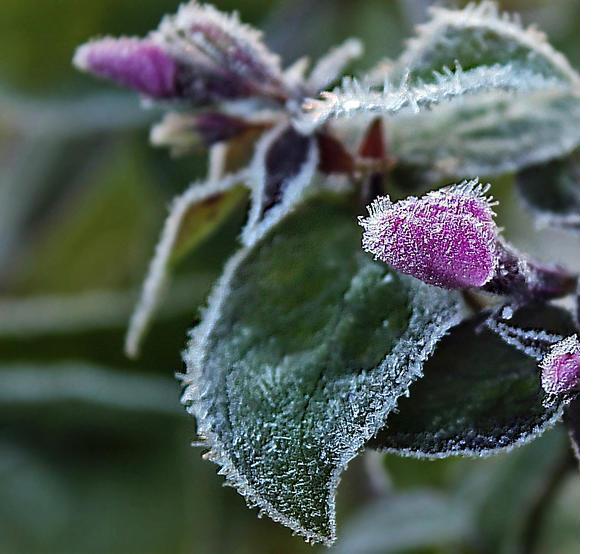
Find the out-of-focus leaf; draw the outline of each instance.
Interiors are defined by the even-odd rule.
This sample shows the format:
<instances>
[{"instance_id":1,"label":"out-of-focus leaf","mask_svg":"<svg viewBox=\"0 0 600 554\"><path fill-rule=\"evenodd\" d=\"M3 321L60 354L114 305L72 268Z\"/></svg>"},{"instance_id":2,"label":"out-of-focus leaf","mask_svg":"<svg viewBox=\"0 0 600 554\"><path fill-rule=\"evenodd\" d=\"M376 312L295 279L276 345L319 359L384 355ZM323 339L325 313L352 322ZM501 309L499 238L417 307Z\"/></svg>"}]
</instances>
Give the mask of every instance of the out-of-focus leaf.
<instances>
[{"instance_id":1,"label":"out-of-focus leaf","mask_svg":"<svg viewBox=\"0 0 600 554\"><path fill-rule=\"evenodd\" d=\"M532 522L535 526L536 510L541 508L542 512L551 506L538 505L549 487L555 487L555 479L560 479L559 473L564 470L565 455L570 455L565 434L562 429L553 429L532 443L503 456L478 463L466 477L457 491L457 497L468 500L476 516L476 538L480 551L496 554L513 554L517 552L532 552L533 544L527 545Z\"/></svg>"},{"instance_id":2,"label":"out-of-focus leaf","mask_svg":"<svg viewBox=\"0 0 600 554\"><path fill-rule=\"evenodd\" d=\"M30 250L24 252L23 267L18 270L21 290L49 293L69 293L98 288L126 287L132 285L132 277L141 270L152 247L152 236L159 220L164 197L156 192L156 181L132 146L120 141L103 153L104 161L97 160L94 169L82 172L69 185L69 194L62 193L62 197L36 226L37 239Z\"/></svg>"},{"instance_id":3,"label":"out-of-focus leaf","mask_svg":"<svg viewBox=\"0 0 600 554\"><path fill-rule=\"evenodd\" d=\"M36 336L61 335L77 332L119 328L124 329L134 307L138 293L137 286L135 290L113 291L97 290L68 295L37 295L15 298L0 298L0 337L19 337L31 339ZM199 289L209 288L213 276L208 274L195 274L179 278L173 284L169 302L163 305L157 316L170 317L185 313L190 313L190 299L197 299Z\"/></svg>"},{"instance_id":4,"label":"out-of-focus leaf","mask_svg":"<svg viewBox=\"0 0 600 554\"><path fill-rule=\"evenodd\" d=\"M481 457L519 446L537 437L554 424L562 414L564 406L560 402L548 403L541 385L538 361L507 344L496 334L484 326L482 317L462 323L441 340L435 353L424 367L424 378L410 387L410 397L400 399L395 412L391 414L384 429L368 445L409 456L433 458L457 455ZM565 310L550 305L522 309L514 314L511 324L526 329L542 329L566 336L573 333L572 316Z\"/></svg>"},{"instance_id":5,"label":"out-of-focus leaf","mask_svg":"<svg viewBox=\"0 0 600 554\"><path fill-rule=\"evenodd\" d=\"M340 204L322 201L310 203L286 219L252 248L240 251L229 263L211 299L202 324L194 330L185 357L188 373L182 377L186 387L182 400L196 418L199 438L210 450L207 458L219 464L229 483L268 516L302 534L307 540L331 543L335 537L334 491L347 464L381 425L398 398L421 373L423 363L439 339L460 317L460 305L454 293L428 286L409 277L398 275L361 253L360 231L351 212Z\"/></svg>"},{"instance_id":6,"label":"out-of-focus leaf","mask_svg":"<svg viewBox=\"0 0 600 554\"><path fill-rule=\"evenodd\" d=\"M467 503L449 498L436 492L422 489L417 492L401 494L382 498L366 505L345 523L340 532L340 539L331 552L342 554L392 554L435 546L446 547L462 544L472 531L473 519Z\"/></svg>"},{"instance_id":7,"label":"out-of-focus leaf","mask_svg":"<svg viewBox=\"0 0 600 554\"><path fill-rule=\"evenodd\" d=\"M403 78L405 71L410 70L415 77L430 80L432 71L442 71L444 67L453 67L457 60L465 70L476 67L510 63L514 67L526 68L541 76L559 79L568 83L577 83L578 76L564 56L552 48L545 35L534 27L523 28L518 16L501 13L496 2L485 0L478 3L470 3L466 8L459 10L438 6L430 8L430 20L417 27L417 35L408 41L406 49L396 62L383 61L367 78L374 83Z\"/></svg>"},{"instance_id":8,"label":"out-of-focus leaf","mask_svg":"<svg viewBox=\"0 0 600 554\"><path fill-rule=\"evenodd\" d=\"M537 554L560 554L579 551L580 527L580 481L578 475L574 472L561 484L556 496L547 508L547 514L542 523L537 550Z\"/></svg>"},{"instance_id":9,"label":"out-of-focus leaf","mask_svg":"<svg viewBox=\"0 0 600 554\"><path fill-rule=\"evenodd\" d=\"M564 57L552 49L541 32L523 28L516 20L501 16L493 4L486 2L463 10L434 9L430 23L425 24L397 62L383 62L357 86L351 83L318 101L307 103L304 125L311 126L334 117L333 125L338 135L347 141L354 141L367 124L373 112L384 117L391 154L402 162L422 166L433 178L482 174L491 175L510 171L561 156L575 148L579 141L579 104L578 77ZM404 85L408 72L415 82Z\"/></svg>"},{"instance_id":10,"label":"out-of-focus leaf","mask_svg":"<svg viewBox=\"0 0 600 554\"><path fill-rule=\"evenodd\" d=\"M141 340L158 306L168 278L169 269L183 256L217 230L240 205L246 201L248 195L245 183L248 177L245 171L231 175L219 181L194 184L174 200L144 282L140 299L132 315L125 343L125 349L130 358L138 355Z\"/></svg>"},{"instance_id":11,"label":"out-of-focus leaf","mask_svg":"<svg viewBox=\"0 0 600 554\"><path fill-rule=\"evenodd\" d=\"M322 57L318 61L308 77L307 83L311 91L319 92L323 90L339 79L341 73L352 60L361 56L363 52L363 47L361 42L357 39L347 39L344 43L332 49Z\"/></svg>"},{"instance_id":12,"label":"out-of-focus leaf","mask_svg":"<svg viewBox=\"0 0 600 554\"><path fill-rule=\"evenodd\" d=\"M47 99L32 97L25 97L4 91L0 87L0 123L15 131L30 136L44 136L46 141L77 138L99 132L114 131L122 131L126 129L139 128L149 123L157 115L155 110L142 109L137 100L129 94L119 93L102 93L67 99Z\"/></svg>"},{"instance_id":13,"label":"out-of-focus leaf","mask_svg":"<svg viewBox=\"0 0 600 554\"><path fill-rule=\"evenodd\" d=\"M84 362L64 362L57 364L49 364L41 365L20 363L8 365L4 364L0 365L0 403L4 408L11 405L54 404L62 402L80 402L128 411L156 412L161 414L176 415L183 411L177 405L177 388L174 380L162 377L138 375L110 369Z\"/></svg>"},{"instance_id":14,"label":"out-of-focus leaf","mask_svg":"<svg viewBox=\"0 0 600 554\"><path fill-rule=\"evenodd\" d=\"M533 211L539 223L545 226L556 226L575 230L579 230L580 177L579 173L579 153L577 152L564 158L527 168L518 173L516 180L518 190L527 207Z\"/></svg>"}]
</instances>

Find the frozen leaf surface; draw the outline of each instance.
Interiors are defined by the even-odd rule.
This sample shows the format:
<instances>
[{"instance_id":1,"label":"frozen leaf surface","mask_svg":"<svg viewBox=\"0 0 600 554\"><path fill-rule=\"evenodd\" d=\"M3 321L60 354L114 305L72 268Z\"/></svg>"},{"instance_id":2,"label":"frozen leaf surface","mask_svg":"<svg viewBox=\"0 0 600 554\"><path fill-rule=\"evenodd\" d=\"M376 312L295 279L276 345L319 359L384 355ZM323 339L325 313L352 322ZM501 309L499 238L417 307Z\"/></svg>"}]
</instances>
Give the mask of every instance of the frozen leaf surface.
<instances>
[{"instance_id":1,"label":"frozen leaf surface","mask_svg":"<svg viewBox=\"0 0 600 554\"><path fill-rule=\"evenodd\" d=\"M444 67L453 67L458 59L464 69L508 63L528 69L542 76L556 78L568 83L577 84L578 76L565 57L550 45L545 34L534 27L523 27L517 15L502 13L495 2L483 1L478 4L472 3L460 11L439 6L430 10L430 20L417 28L416 36L409 41L406 49L397 61L383 61L368 77L374 83L402 78L406 70L410 70L414 76L429 80L433 71L442 71Z\"/></svg>"},{"instance_id":2,"label":"frozen leaf surface","mask_svg":"<svg viewBox=\"0 0 600 554\"><path fill-rule=\"evenodd\" d=\"M508 344L498 335L482 324L479 318L461 324L440 342L434 356L424 366L425 377L411 387L409 398L401 398L394 413L389 417L386 427L370 442L370 446L409 456L428 458L441 458L455 455L472 456L485 456L528 442L556 423L565 407L559 402L548 403L546 394L542 388L538 361ZM564 309L548 306L539 306L534 308L524 308L515 313L511 323L522 328L537 329L543 328L558 334L573 333L572 316Z\"/></svg>"},{"instance_id":3,"label":"frozen leaf surface","mask_svg":"<svg viewBox=\"0 0 600 554\"><path fill-rule=\"evenodd\" d=\"M360 86L348 82L346 86L325 95L322 100L308 102L305 117L314 125L330 118L339 137L354 141L374 112L384 117L390 153L402 161L426 168L431 176L460 177L467 175L492 175L514 170L561 156L571 151L579 143L579 77L564 57L553 49L542 33L532 28L524 29L517 19L499 13L494 3L484 2L478 6L473 5L463 10L433 8L431 20L420 28L399 60L383 62L364 78Z\"/></svg>"},{"instance_id":4,"label":"frozen leaf surface","mask_svg":"<svg viewBox=\"0 0 600 554\"><path fill-rule=\"evenodd\" d=\"M125 351L131 358L138 355L142 338L158 306L169 277L169 271L178 260L213 233L248 197L248 192L245 186L246 173L242 171L228 176L221 181L205 183L195 183L173 201L169 215L166 220L143 286L141 296L131 318L126 338Z\"/></svg>"},{"instance_id":5,"label":"frozen leaf surface","mask_svg":"<svg viewBox=\"0 0 600 554\"><path fill-rule=\"evenodd\" d=\"M266 47L259 31L241 22L237 14L226 14L207 4L199 4L193 1L180 6L176 14L163 19L157 31L152 34L152 39L163 46L179 63L178 89L182 97L201 104L228 99L236 99L254 96L279 97L284 94L283 79L279 58Z\"/></svg>"},{"instance_id":6,"label":"frozen leaf surface","mask_svg":"<svg viewBox=\"0 0 600 554\"><path fill-rule=\"evenodd\" d=\"M461 307L456 295L394 273L360 252L361 235L352 212L340 204L313 201L288 217L252 247L243 250L233 257L213 294L201 325L193 330L185 357L187 368L183 401L196 419L199 439L209 450L207 458L219 464L229 483L264 513L314 542L332 543L335 538L335 491L345 466L380 428L399 397L421 373L423 363L441 336L460 319Z\"/></svg>"}]
</instances>

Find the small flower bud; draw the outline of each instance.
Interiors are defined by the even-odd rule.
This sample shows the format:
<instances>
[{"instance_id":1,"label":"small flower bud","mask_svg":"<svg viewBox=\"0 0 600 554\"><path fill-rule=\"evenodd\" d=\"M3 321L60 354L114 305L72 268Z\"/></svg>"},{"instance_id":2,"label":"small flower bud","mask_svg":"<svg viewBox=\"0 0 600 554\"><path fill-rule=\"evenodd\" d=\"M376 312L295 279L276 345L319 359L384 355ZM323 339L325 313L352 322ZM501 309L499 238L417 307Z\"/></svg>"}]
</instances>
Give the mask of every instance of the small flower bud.
<instances>
[{"instance_id":1,"label":"small flower bud","mask_svg":"<svg viewBox=\"0 0 600 554\"><path fill-rule=\"evenodd\" d=\"M580 342L575 334L553 345L541 361L540 366L542 370L541 380L542 386L545 392L550 395L562 395L574 391L579 387L580 379Z\"/></svg>"},{"instance_id":2,"label":"small flower bud","mask_svg":"<svg viewBox=\"0 0 600 554\"><path fill-rule=\"evenodd\" d=\"M114 38L108 37L86 43L77 49L73 61L75 66L82 70L113 81L119 84L137 91L152 98L169 98L176 95L176 80L177 68L175 60L160 46L148 39L126 38Z\"/></svg>"},{"instance_id":3,"label":"small flower bud","mask_svg":"<svg viewBox=\"0 0 600 554\"><path fill-rule=\"evenodd\" d=\"M432 192L420 198L413 197L394 203L387 197L379 197L368 207L369 217L359 219L360 225L364 227L363 248L398 271L415 277L427 283L449 289L475 287L481 287L493 277L497 263L496 245L498 233L490 200L484 196L489 187L482 186L475 180Z\"/></svg>"}]
</instances>

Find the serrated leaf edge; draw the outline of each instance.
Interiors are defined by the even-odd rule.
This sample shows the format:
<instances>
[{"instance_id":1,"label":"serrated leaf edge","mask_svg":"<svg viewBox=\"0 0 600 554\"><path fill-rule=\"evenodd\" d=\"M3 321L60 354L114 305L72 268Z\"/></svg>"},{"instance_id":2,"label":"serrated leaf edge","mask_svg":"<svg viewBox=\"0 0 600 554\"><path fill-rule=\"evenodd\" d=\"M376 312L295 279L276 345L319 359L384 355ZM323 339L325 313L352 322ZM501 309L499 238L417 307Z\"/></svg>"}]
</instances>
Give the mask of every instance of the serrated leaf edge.
<instances>
[{"instance_id":1,"label":"serrated leaf edge","mask_svg":"<svg viewBox=\"0 0 600 554\"><path fill-rule=\"evenodd\" d=\"M167 270L170 256L176 242L181 225L190 208L195 204L216 194L226 191L239 184L244 184L247 179L247 171L243 170L236 173L230 174L217 181L197 182L193 183L180 195L173 200L159 240L155 248L155 252L143 283L140 297L130 319L125 340L125 352L130 359L138 357L141 340L153 315L158 307L163 293L167 285L168 277Z\"/></svg>"},{"instance_id":2,"label":"serrated leaf edge","mask_svg":"<svg viewBox=\"0 0 600 554\"><path fill-rule=\"evenodd\" d=\"M506 91L524 93L551 89L570 91L570 87L557 79L543 76L522 68L516 69L511 65L496 65L490 66L481 66L464 72L459 65L454 72L447 68L441 73L435 73L435 83L427 83L418 80L415 84L410 82L410 74L406 73L402 82L397 85L386 83L381 91L355 79L345 79L340 87L331 92L323 92L320 99L307 99L303 106L303 112L294 122L296 128L305 133L311 132L333 118L348 118L360 113L373 113L385 115L394 115L404 112L417 114L423 109L430 109L435 106L469 95L495 91Z\"/></svg>"},{"instance_id":3,"label":"serrated leaf edge","mask_svg":"<svg viewBox=\"0 0 600 554\"><path fill-rule=\"evenodd\" d=\"M412 67L414 61L436 36L440 36L445 26L452 26L465 28L476 27L489 30L512 39L544 57L566 76L573 86L579 86L579 76L562 53L555 50L548 41L546 34L533 25L524 27L518 14L511 14L507 12L501 12L496 2L486 0L480 3L470 3L461 10L450 9L442 6L431 6L430 11L431 19L416 28L416 36L407 40L405 52L395 61L384 61L367 75L367 80L372 83L383 82L386 75L394 71L404 72Z\"/></svg>"},{"instance_id":4,"label":"serrated leaf edge","mask_svg":"<svg viewBox=\"0 0 600 554\"><path fill-rule=\"evenodd\" d=\"M474 458L486 458L504 453L508 453L517 448L526 445L542 435L546 431L554 427L561 419L568 402L558 403L555 413L549 418L540 424L534 426L530 432L521 433L511 444L496 448L483 448L479 450L468 448L453 448L437 452L428 452L410 448L396 449L388 447L384 448L376 448L377 451L411 458L427 460L433 460L444 459L453 457Z\"/></svg>"},{"instance_id":5,"label":"serrated leaf edge","mask_svg":"<svg viewBox=\"0 0 600 554\"><path fill-rule=\"evenodd\" d=\"M249 507L260 509L259 516L266 515L276 522L283 524L312 544L321 543L330 546L336 541L335 494L343 473L351 460L363 449L365 444L385 423L389 414L395 407L400 396L407 395L409 386L422 375L422 365L433 352L438 342L449 330L463 319L463 308L456 302L448 308L449 314L445 314L443 328L438 325L443 315L438 316L436 323L429 323L430 328L420 332L426 339L421 346L413 344L406 369L397 385L398 391L396 396L390 398L384 408L373 417L352 446L342 453L339 463L330 479L328 488L329 536L324 536L302 526L298 520L281 513L269 502L261 498L259 494L238 471L226 454L216 434L211 429L212 422L208 415L210 408L207 389L202 373L203 361L207 354L206 349L210 335L218 320L221 309L231 289L230 283L237 269L252 251L252 247L246 247L233 256L226 265L222 276L210 295L207 309L203 311L201 324L190 331L188 344L183 357L188 373L178 375L183 387L181 402L196 421L199 440L197 445L209 449L204 458L222 467L218 473L224 476L227 484L236 489L244 498ZM410 324L404 333L409 333L414 321L414 311ZM391 352L381 363L390 363ZM192 349L199 354L193 358Z\"/></svg>"}]
</instances>

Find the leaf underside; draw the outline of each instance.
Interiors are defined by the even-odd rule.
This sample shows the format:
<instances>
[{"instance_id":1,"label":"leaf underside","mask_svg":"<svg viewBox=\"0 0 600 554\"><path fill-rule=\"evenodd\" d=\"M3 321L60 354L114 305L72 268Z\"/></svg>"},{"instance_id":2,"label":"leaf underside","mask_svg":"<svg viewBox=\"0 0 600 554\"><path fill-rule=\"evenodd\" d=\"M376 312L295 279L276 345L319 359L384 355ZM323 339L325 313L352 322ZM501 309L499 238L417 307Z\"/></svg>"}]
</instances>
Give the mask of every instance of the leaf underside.
<instances>
[{"instance_id":1,"label":"leaf underside","mask_svg":"<svg viewBox=\"0 0 600 554\"><path fill-rule=\"evenodd\" d=\"M355 141L373 116L383 116L390 153L402 162L418 165L427 171L429 180L470 175L496 175L546 161L569 153L579 142L579 107L578 76L563 56L552 48L543 33L531 28L525 28L515 19L501 14L492 2L484 2L461 10L434 8L430 21L418 28L417 36L408 42L407 50L395 61L386 60L365 76L361 85L337 89L323 101L314 103L312 118L337 117L330 123L340 139ZM404 89L413 97L406 107L399 109L397 93ZM428 108L415 113L410 105Z\"/></svg>"},{"instance_id":2,"label":"leaf underside","mask_svg":"<svg viewBox=\"0 0 600 554\"><path fill-rule=\"evenodd\" d=\"M386 425L368 446L408 456L426 458L442 458L450 456L487 456L529 442L554 424L562 414L564 406L561 402L548 403L540 381L540 372L537 361L507 344L496 334L484 325L482 317L462 322L441 340L434 355L424 366L425 377L411 387L409 398L401 398L395 411L389 417ZM547 305L524 308L515 313L509 324L528 329L541 329L566 336L574 332L571 314L564 309Z\"/></svg>"},{"instance_id":3,"label":"leaf underside","mask_svg":"<svg viewBox=\"0 0 600 554\"><path fill-rule=\"evenodd\" d=\"M202 324L194 330L185 356L188 372L183 378L186 388L182 399L196 418L199 438L210 450L206 457L222 466L221 471L251 505L312 541L330 544L335 538L335 489L348 462L379 429L398 398L421 373L422 366L438 339L461 318L458 296L394 273L365 255L360 248L360 230L351 211L342 204L319 201L304 206L251 248L240 251L230 262L211 299Z\"/></svg>"}]
</instances>

